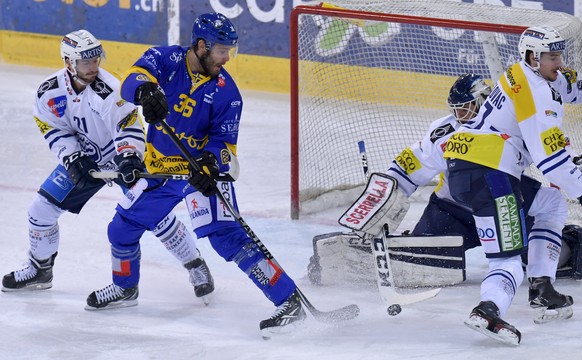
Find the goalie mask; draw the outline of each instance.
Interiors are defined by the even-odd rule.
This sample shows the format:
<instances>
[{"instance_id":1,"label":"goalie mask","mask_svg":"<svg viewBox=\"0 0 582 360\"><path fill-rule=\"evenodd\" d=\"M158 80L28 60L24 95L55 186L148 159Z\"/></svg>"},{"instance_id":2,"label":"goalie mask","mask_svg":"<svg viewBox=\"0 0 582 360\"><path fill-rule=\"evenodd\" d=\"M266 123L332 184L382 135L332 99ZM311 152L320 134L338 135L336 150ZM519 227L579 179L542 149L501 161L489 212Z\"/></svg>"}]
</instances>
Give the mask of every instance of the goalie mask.
<instances>
[{"instance_id":1,"label":"goalie mask","mask_svg":"<svg viewBox=\"0 0 582 360\"><path fill-rule=\"evenodd\" d=\"M525 63L534 70L538 70L541 56L542 53L547 52L564 52L566 49L566 45L565 41L558 32L558 31L551 27L547 26L541 27L531 27L525 30L520 37L519 48L520 56ZM530 50L533 53L534 59L538 64L534 67L529 64L528 55Z\"/></svg>"},{"instance_id":2,"label":"goalie mask","mask_svg":"<svg viewBox=\"0 0 582 360\"><path fill-rule=\"evenodd\" d=\"M464 74L457 79L450 89L448 100L448 106L458 122L462 125L476 116L481 106L491 91L490 86L485 83L481 76L473 74Z\"/></svg>"},{"instance_id":3,"label":"goalie mask","mask_svg":"<svg viewBox=\"0 0 582 360\"><path fill-rule=\"evenodd\" d=\"M64 36L61 42L60 52L64 63L74 77L77 75L77 62L81 60L87 60L95 58L101 59L105 58L105 53L99 40L94 37L91 33L85 30L78 30ZM67 66L67 60L68 58L71 66Z\"/></svg>"}]
</instances>

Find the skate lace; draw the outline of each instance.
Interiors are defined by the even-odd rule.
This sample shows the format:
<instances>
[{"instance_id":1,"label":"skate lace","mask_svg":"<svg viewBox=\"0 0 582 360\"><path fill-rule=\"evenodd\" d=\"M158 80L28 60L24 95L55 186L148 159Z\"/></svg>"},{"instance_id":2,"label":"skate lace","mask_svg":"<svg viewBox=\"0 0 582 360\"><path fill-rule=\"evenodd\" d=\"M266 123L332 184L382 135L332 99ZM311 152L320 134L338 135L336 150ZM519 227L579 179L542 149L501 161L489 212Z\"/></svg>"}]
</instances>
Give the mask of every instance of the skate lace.
<instances>
[{"instance_id":1,"label":"skate lace","mask_svg":"<svg viewBox=\"0 0 582 360\"><path fill-rule=\"evenodd\" d=\"M206 266L205 266L203 262L200 266L193 268L189 270L190 278L190 282L195 286L203 285L208 283L208 276L209 272Z\"/></svg>"},{"instance_id":2,"label":"skate lace","mask_svg":"<svg viewBox=\"0 0 582 360\"><path fill-rule=\"evenodd\" d=\"M283 303L276 308L274 313L273 314L270 318L271 319L275 319L279 317L288 312L289 309L291 305L289 301L287 301Z\"/></svg>"},{"instance_id":3,"label":"skate lace","mask_svg":"<svg viewBox=\"0 0 582 360\"><path fill-rule=\"evenodd\" d=\"M31 279L35 277L37 273L37 269L29 262L25 264L23 264L25 268L15 271L14 274L15 280L18 282L25 281Z\"/></svg>"},{"instance_id":4,"label":"skate lace","mask_svg":"<svg viewBox=\"0 0 582 360\"><path fill-rule=\"evenodd\" d=\"M97 300L100 303L111 301L115 299L123 296L123 289L115 284L112 284L102 289L95 292Z\"/></svg>"}]
</instances>

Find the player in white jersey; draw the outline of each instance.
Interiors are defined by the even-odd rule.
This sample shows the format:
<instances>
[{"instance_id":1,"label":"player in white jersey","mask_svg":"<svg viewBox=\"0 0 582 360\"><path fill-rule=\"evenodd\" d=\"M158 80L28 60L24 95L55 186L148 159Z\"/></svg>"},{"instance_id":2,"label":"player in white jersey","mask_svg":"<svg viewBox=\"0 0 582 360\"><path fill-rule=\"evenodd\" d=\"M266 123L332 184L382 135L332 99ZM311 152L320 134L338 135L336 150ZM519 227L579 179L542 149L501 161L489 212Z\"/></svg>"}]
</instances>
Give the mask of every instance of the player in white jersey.
<instances>
[{"instance_id":1,"label":"player in white jersey","mask_svg":"<svg viewBox=\"0 0 582 360\"><path fill-rule=\"evenodd\" d=\"M88 200L107 183L103 180L93 178L92 173L101 170L118 170L121 176L115 181L125 188L132 187L145 167L142 160L145 147L144 132L136 106L122 100L119 93L119 80L100 66L104 51L99 40L86 30L79 30L62 37L61 54L65 67L47 78L37 90L33 116L50 149L57 157L59 164L43 183L28 210L30 247L25 267L3 276L3 292L48 289L52 287L53 267L59 244L59 232L58 219L64 212L79 213ZM152 231L175 257L183 263L190 273L190 280L198 297L207 295L214 290L213 280L203 258L199 254L194 239L173 213L169 213ZM139 251L134 255L140 257Z\"/></svg>"},{"instance_id":2,"label":"player in white jersey","mask_svg":"<svg viewBox=\"0 0 582 360\"><path fill-rule=\"evenodd\" d=\"M474 118L492 89L484 82L481 76L473 74L463 74L452 84L447 102L452 113L433 122L423 139L414 143L396 156L386 174L398 180L398 188L408 197L412 195L418 187L426 184L440 173L440 183L431 195L428 203L412 231L406 231L404 235L419 236L446 236L459 235L463 237L462 248L450 246L444 247L432 246L426 251L439 256L456 256L464 251L481 245L470 208L453 200L448 186L446 160L442 157L447 139L463 124ZM372 262L369 246L365 244L365 239L358 240L355 234L348 234L339 242L337 233L315 236L314 241L314 255L310 259L308 270L310 280L316 284L337 281L345 281L357 283L368 280L372 273L362 268ZM530 245L534 260L528 264L528 273L538 276L556 273L556 277L579 278L582 274L582 261L578 260L582 233L582 228L574 225L566 225L561 233L564 241L560 255L560 262L544 260L543 249L552 249L553 245L547 236L537 236ZM551 187L541 187L541 183L524 175L522 179L522 191L524 198L524 207L528 210L527 225L528 230L534 229L541 233L543 224L547 219L565 219L567 215L567 204L559 191ZM455 262L446 262L435 258L428 266L456 269L459 265ZM349 263L351 268L343 274L337 274L340 263ZM416 248L412 239L410 245L410 252L422 252L421 247ZM527 264L527 252L522 255ZM548 250L552 253L546 256L551 259L554 251ZM363 269L351 271L352 268Z\"/></svg>"},{"instance_id":3,"label":"player in white jersey","mask_svg":"<svg viewBox=\"0 0 582 360\"><path fill-rule=\"evenodd\" d=\"M525 246L535 244L538 237L546 237L548 246L536 250L554 253L547 261L552 262L559 256L561 240L559 235L563 225L561 217L549 218L528 233L525 224L521 176L526 167L534 163L548 180L563 189L570 198L582 197L582 173L573 162L566 148L567 141L561 129L564 113L563 102L580 102L581 83L575 84L572 76L565 76L560 70L563 65L562 54L565 50L565 41L555 29L548 27L531 27L521 35L519 46L521 61L509 67L499 80L475 119L461 127L447 142L444 156L448 159L449 183L454 199L471 207L483 249L489 261L489 272L481 286L481 302L472 311L466 325L491 337L515 345L520 343L521 333L501 319L509 308L517 288L524 279L519 255ZM560 294L551 286L556 277L546 271L544 276L528 273L530 284L530 307L553 310L555 318L568 318L572 316L572 297ZM533 250L529 249L530 263Z\"/></svg>"}]
</instances>

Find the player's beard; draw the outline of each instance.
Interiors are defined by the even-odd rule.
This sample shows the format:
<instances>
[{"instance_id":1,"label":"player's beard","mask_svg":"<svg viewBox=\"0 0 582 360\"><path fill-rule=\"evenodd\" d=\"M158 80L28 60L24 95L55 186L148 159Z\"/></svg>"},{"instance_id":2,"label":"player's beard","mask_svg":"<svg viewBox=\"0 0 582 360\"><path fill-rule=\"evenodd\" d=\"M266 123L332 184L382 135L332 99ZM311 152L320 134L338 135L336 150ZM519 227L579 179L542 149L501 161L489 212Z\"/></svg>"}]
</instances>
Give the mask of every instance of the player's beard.
<instances>
[{"instance_id":1,"label":"player's beard","mask_svg":"<svg viewBox=\"0 0 582 360\"><path fill-rule=\"evenodd\" d=\"M210 52L206 51L203 55L199 57L199 61L203 69L207 76L209 76L213 78L217 76L220 72L221 67L217 67L216 61L215 63L210 56Z\"/></svg>"},{"instance_id":2,"label":"player's beard","mask_svg":"<svg viewBox=\"0 0 582 360\"><path fill-rule=\"evenodd\" d=\"M97 74L97 73L90 75L82 74L84 75L77 73L76 78L77 76L77 80L81 80L82 85L86 85L90 84L96 80Z\"/></svg>"}]
</instances>

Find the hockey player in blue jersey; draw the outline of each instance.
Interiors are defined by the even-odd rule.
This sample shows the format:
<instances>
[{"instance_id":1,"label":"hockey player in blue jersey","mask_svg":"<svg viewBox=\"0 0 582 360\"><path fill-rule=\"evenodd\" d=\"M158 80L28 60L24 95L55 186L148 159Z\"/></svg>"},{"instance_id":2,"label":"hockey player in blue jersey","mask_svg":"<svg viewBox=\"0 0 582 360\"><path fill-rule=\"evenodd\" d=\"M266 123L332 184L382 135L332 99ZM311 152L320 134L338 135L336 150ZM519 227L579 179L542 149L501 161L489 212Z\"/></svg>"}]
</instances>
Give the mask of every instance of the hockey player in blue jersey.
<instances>
[{"instance_id":1,"label":"hockey player in blue jersey","mask_svg":"<svg viewBox=\"0 0 582 360\"><path fill-rule=\"evenodd\" d=\"M217 253L227 261L234 261L241 269L277 308L273 315L259 324L265 338L287 325L295 325L306 317L298 297L295 284L289 276L265 257L234 218L217 199L214 192L217 188L236 208L236 197L232 181L235 177L233 162L236 158L238 133L243 103L240 93L233 79L223 67L236 53L238 46L238 36L232 22L218 13L201 14L193 23L191 47L173 46L154 47L147 50L128 72L121 86L121 94L125 100L142 106L144 117L148 123L145 163L149 172L157 173L191 174L189 181L171 180L166 182L141 178L117 207L117 212L109 226L108 233L112 247L113 267L113 284L90 294L87 300L87 307L93 309L107 309L112 303L128 301L136 296L139 278L139 241L144 231L151 228L181 201L185 200L197 237L207 237ZM198 172L190 168L177 147L159 124L164 118L204 172ZM100 294L116 288L116 296L105 299Z\"/></svg>"},{"instance_id":2,"label":"hockey player in blue jersey","mask_svg":"<svg viewBox=\"0 0 582 360\"><path fill-rule=\"evenodd\" d=\"M122 100L119 95L119 80L100 66L104 51L100 41L86 30L78 30L65 35L61 42L60 52L65 67L47 78L38 89L33 112L34 119L59 164L40 187L37 196L28 208L29 228L29 259L23 268L4 275L2 283L4 292L13 292L48 289L52 287L53 269L60 239L58 220L64 212L79 213L85 205L107 182L93 178L92 173L101 170L118 170L121 175L116 181L125 188L131 187L137 180L137 174L145 168L142 161L145 148L144 130L136 106ZM213 290L212 278L204 261L199 255L194 239L174 214L168 211L151 230L171 253L186 267L190 274L190 280L198 297L205 295Z\"/></svg>"}]
</instances>

